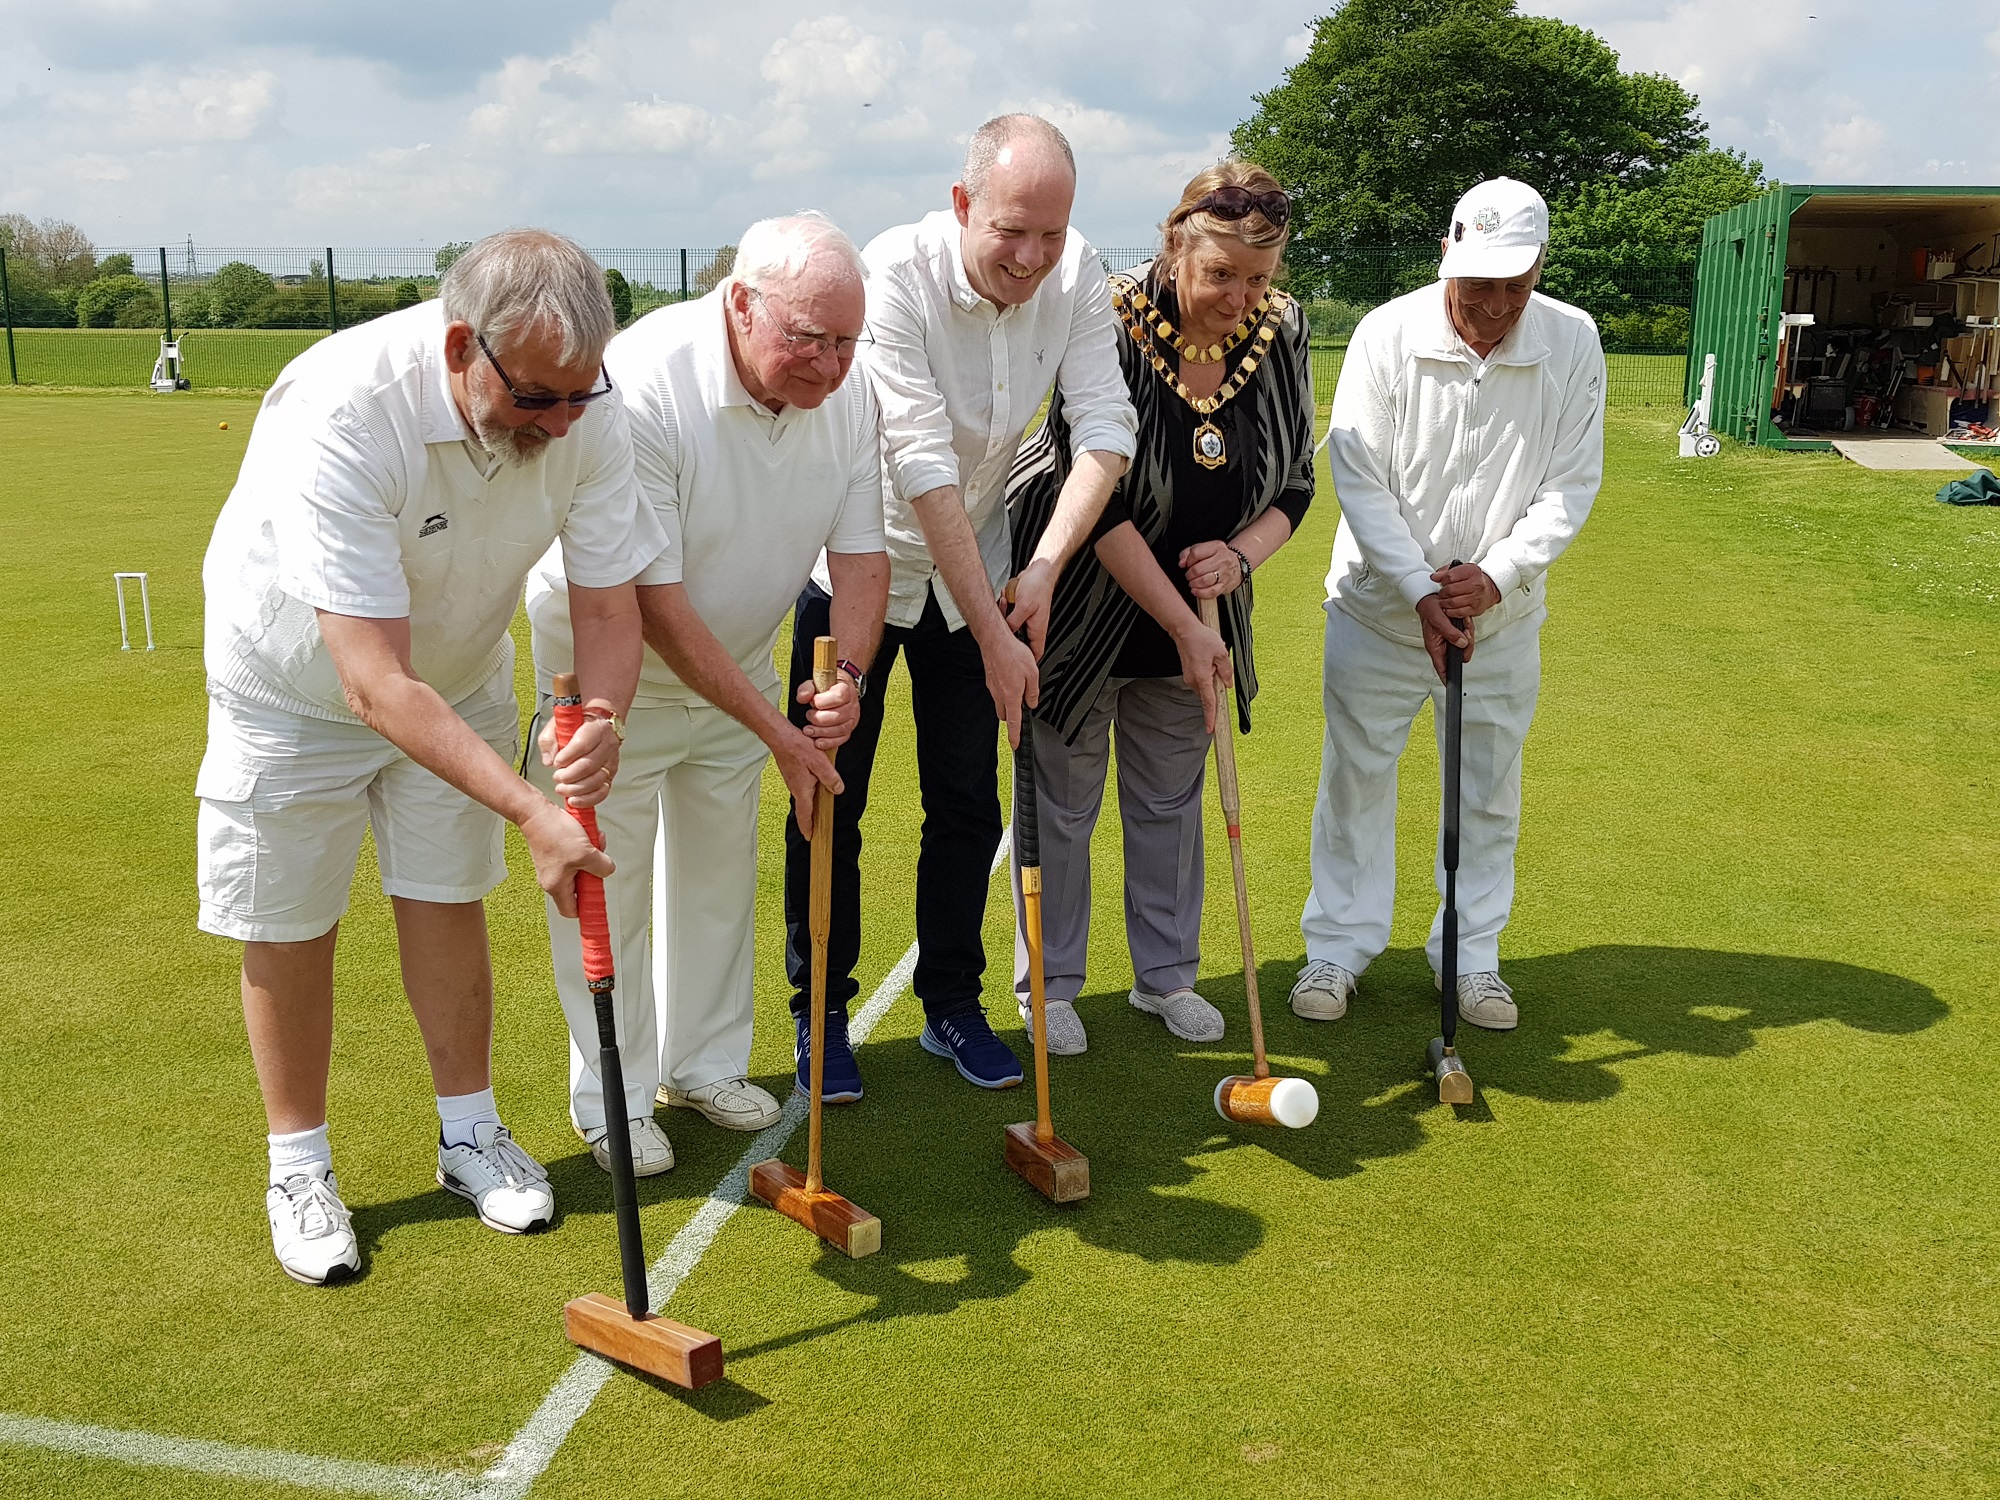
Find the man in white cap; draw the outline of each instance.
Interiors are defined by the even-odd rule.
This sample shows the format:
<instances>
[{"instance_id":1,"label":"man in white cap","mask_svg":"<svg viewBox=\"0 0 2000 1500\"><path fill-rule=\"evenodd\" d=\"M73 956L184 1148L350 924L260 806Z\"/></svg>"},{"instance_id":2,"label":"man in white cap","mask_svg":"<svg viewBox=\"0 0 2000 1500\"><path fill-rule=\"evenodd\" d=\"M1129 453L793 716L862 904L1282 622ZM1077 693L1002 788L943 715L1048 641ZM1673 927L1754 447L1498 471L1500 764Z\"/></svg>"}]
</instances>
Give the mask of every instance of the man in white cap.
<instances>
[{"instance_id":1,"label":"man in white cap","mask_svg":"<svg viewBox=\"0 0 2000 1500\"><path fill-rule=\"evenodd\" d=\"M1511 911L1521 795L1521 754L1540 688L1539 633L1546 611L1543 575L1581 529L1601 483L1606 363L1590 316L1535 291L1548 236L1548 207L1534 188L1503 177L1479 184L1459 201L1444 240L1439 282L1374 309L1355 330L1333 400L1330 464L1342 512L1328 577L1323 692L1327 728L1312 839L1312 887L1301 919L1307 959L1290 997L1295 1013L1314 1020L1344 1016L1360 975L1388 943L1393 905L1396 766L1424 698L1434 697L1441 744L1446 643L1464 650L1457 1001L1462 1019L1498 1031L1518 1024L1513 994L1499 975L1498 939ZM1433 972L1442 971L1441 909L1426 944Z\"/></svg>"}]
</instances>

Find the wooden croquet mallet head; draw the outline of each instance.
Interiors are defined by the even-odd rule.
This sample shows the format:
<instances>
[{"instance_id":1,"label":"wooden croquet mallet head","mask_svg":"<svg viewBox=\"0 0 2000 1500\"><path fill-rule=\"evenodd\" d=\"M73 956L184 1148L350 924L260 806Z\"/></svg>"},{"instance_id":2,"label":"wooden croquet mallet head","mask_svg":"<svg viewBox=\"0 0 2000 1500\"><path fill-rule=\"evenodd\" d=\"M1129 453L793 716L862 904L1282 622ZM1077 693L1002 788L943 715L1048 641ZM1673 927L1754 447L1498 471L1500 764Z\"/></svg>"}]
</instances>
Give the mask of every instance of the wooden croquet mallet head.
<instances>
[{"instance_id":1,"label":"wooden croquet mallet head","mask_svg":"<svg viewBox=\"0 0 2000 1500\"><path fill-rule=\"evenodd\" d=\"M573 1300L565 1306L565 1331L572 1342L619 1363L693 1390L718 1378L723 1374L723 1353L718 1337L650 1313L629 1130L622 1119L609 1122L606 1143L611 1162L614 1204L626 1296L625 1303L594 1293ZM622 1103L625 1093L613 1005L615 975L602 878L582 872L575 879L584 972L593 996L599 1039L599 1075L603 1099ZM585 720L576 676L559 672L552 681L554 725L559 748L566 745ZM604 847L593 808L568 808L597 848Z\"/></svg>"},{"instance_id":2,"label":"wooden croquet mallet head","mask_svg":"<svg viewBox=\"0 0 2000 1500\"><path fill-rule=\"evenodd\" d=\"M1089 1162L1083 1154L1056 1135L1052 1123L1046 1025L1046 1004L1042 920L1042 884L1039 857L1039 806L1034 771L1032 711L1023 702L1018 745L1013 754L1015 801L1012 836L1020 883L1022 926L1027 953L1030 990L1030 1026L1036 1081L1037 1116L1035 1121L1010 1124L1003 1129L1003 1151L1006 1165L1053 1202L1064 1203L1082 1200L1089 1195ZM1012 604L1016 587L1010 579L1003 597Z\"/></svg>"},{"instance_id":3,"label":"wooden croquet mallet head","mask_svg":"<svg viewBox=\"0 0 2000 1500\"><path fill-rule=\"evenodd\" d=\"M809 927L811 943L808 1166L804 1173L776 1158L755 1165L749 1181L753 1194L851 1257L858 1258L880 1250L882 1225L876 1217L823 1186L821 1157L827 955L830 926L834 798L824 786L816 789L810 857ZM832 636L819 636L814 645L814 685L818 692L830 691L839 677L838 641Z\"/></svg>"},{"instance_id":4,"label":"wooden croquet mallet head","mask_svg":"<svg viewBox=\"0 0 2000 1500\"><path fill-rule=\"evenodd\" d=\"M1230 852L1253 1053L1253 1074L1225 1077L1218 1085L1213 1100L1218 1113L1233 1122L1305 1127L1317 1117L1319 1105L1316 1089L1307 1079L1272 1076L1266 1056L1241 834L1240 792L1233 743L1234 691L1219 682L1214 742L1219 797L1223 810ZM1220 633L1219 611L1214 598L1200 600L1200 616L1205 627Z\"/></svg>"}]
</instances>

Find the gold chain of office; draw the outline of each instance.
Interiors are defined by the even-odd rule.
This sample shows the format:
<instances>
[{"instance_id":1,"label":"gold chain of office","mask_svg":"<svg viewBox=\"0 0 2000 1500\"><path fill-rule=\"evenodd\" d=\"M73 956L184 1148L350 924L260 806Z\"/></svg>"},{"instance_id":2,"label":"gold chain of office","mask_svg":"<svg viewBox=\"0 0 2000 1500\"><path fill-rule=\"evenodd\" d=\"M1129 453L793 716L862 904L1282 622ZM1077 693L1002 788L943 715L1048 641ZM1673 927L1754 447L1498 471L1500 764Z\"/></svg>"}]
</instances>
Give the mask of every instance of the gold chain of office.
<instances>
[{"instance_id":1,"label":"gold chain of office","mask_svg":"<svg viewBox=\"0 0 2000 1500\"><path fill-rule=\"evenodd\" d=\"M1111 301L1132 339L1162 379L1196 413L1207 419L1244 389L1269 349L1290 299L1285 291L1269 291L1224 343L1199 352L1181 338L1132 277L1120 276L1111 279ZM1162 338L1174 349L1196 363L1215 363L1254 334L1255 346L1244 355L1234 375L1209 397L1195 397L1157 348L1156 340ZM1206 419L1196 428L1193 443L1195 461L1207 469L1219 468L1228 461L1223 431Z\"/></svg>"}]
</instances>

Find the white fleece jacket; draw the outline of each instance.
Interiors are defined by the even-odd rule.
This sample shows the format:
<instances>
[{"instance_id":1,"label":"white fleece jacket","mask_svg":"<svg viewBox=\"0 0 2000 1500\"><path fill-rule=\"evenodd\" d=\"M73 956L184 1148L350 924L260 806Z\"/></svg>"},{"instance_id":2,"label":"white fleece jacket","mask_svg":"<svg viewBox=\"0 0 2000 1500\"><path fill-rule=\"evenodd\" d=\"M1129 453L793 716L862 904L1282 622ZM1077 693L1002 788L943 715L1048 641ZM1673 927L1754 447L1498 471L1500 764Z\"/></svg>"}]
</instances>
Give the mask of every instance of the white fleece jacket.
<instances>
[{"instance_id":1,"label":"white fleece jacket","mask_svg":"<svg viewBox=\"0 0 2000 1500\"><path fill-rule=\"evenodd\" d=\"M1582 528L1602 481L1605 362L1595 324L1584 311L1537 293L1504 342L1482 364L1456 333L1446 308L1443 281L1379 306L1360 322L1348 348L1333 400L1330 466L1342 514L1326 583L1329 602L1389 639L1422 644L1416 603L1439 588L1428 575L1455 560L1478 563L1498 587L1502 601L1475 621L1475 638L1485 640L1519 619L1539 622L1545 615L1544 573Z\"/></svg>"}]
</instances>

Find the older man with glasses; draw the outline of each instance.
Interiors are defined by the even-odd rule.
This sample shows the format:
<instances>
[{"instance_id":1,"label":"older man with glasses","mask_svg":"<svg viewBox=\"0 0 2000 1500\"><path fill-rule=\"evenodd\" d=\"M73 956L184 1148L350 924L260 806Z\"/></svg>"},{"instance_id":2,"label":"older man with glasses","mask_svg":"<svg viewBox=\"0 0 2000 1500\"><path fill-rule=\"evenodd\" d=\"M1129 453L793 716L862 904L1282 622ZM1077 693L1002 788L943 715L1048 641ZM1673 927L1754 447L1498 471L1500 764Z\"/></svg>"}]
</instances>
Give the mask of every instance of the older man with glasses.
<instances>
[{"instance_id":1,"label":"older man with glasses","mask_svg":"<svg viewBox=\"0 0 2000 1500\"><path fill-rule=\"evenodd\" d=\"M482 240L452 265L435 300L330 337L290 363L266 398L204 563L210 738L197 778L201 928L243 941L242 1002L269 1126L269 1226L280 1267L308 1285L338 1281L360 1270L358 1246L332 1170L327 1121L335 944L364 833L372 826L383 888L394 906L404 984L427 1050L440 1120L436 1178L503 1233L542 1229L554 1216L547 1175L501 1124L490 1083L493 989L482 897L504 878L503 819L518 824L552 904L573 915L575 875L613 869L561 807L513 771L520 732L509 627L530 566L552 543L564 555L587 725L548 769L547 787L583 806L601 800L618 764L615 718L630 702L643 646L633 580L667 545L654 512L640 504L627 425L600 363L615 326L600 267L567 239L524 229Z\"/></svg>"},{"instance_id":2,"label":"older man with glasses","mask_svg":"<svg viewBox=\"0 0 2000 1500\"><path fill-rule=\"evenodd\" d=\"M654 311L614 340L606 357L632 426L640 485L669 538L669 547L637 581L648 651L624 734L621 776L597 817L622 871L607 883L607 904L622 982L618 990L626 1099L608 1107L595 1071L596 1030L576 925L549 914L557 985L571 1031L572 1118L600 1164L609 1167L608 1122L624 1120L640 1174L670 1170L673 1149L653 1117L654 1103L693 1110L723 1129L758 1130L779 1118L777 1100L750 1080L759 790L766 757L775 757L803 828L811 828L813 798L840 787L827 751L846 740L859 716L856 683L876 649L887 596L876 407L867 382L847 377L865 326L864 266L854 244L823 216L804 214L756 223L741 237L732 277L703 299ZM852 674L824 694L801 682L788 721L771 651L790 606L822 556L831 586L830 629ZM553 550L530 584L529 611L545 714L551 674L569 669L574 638L560 554Z\"/></svg>"}]
</instances>

